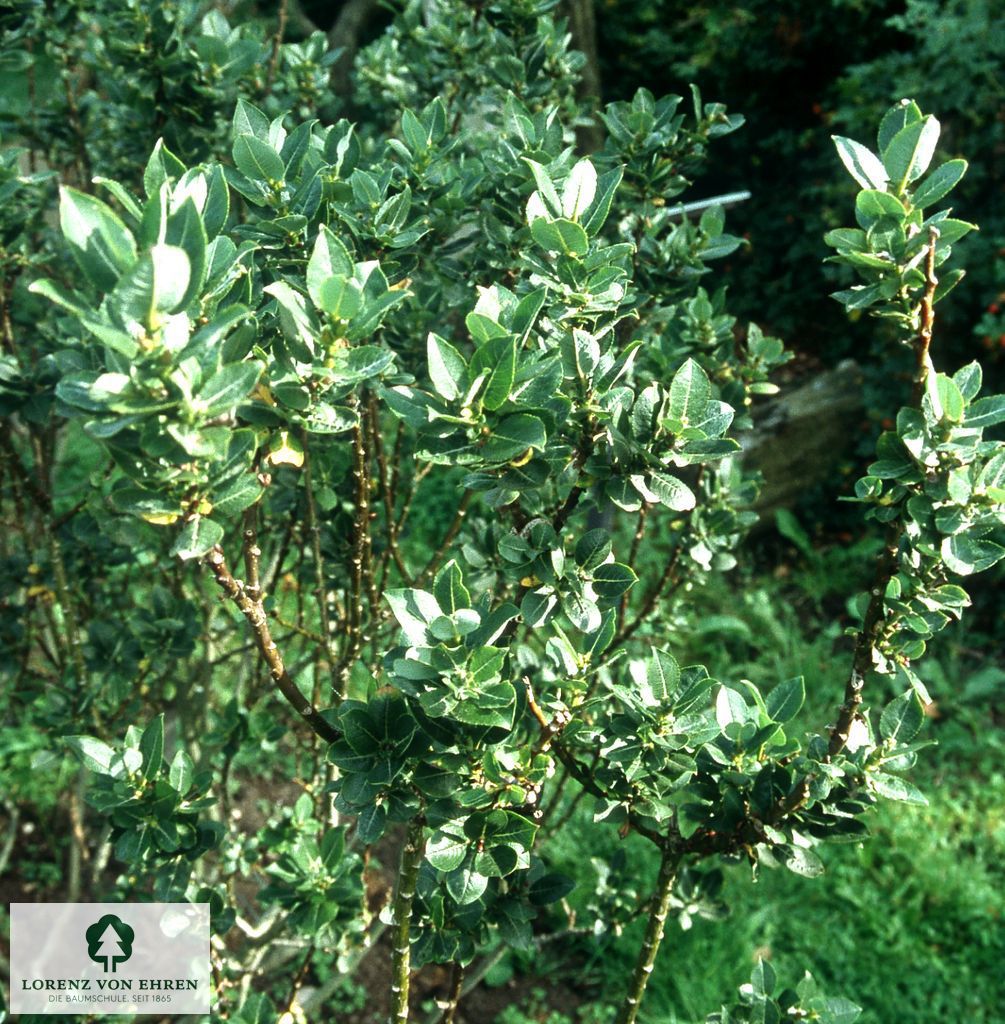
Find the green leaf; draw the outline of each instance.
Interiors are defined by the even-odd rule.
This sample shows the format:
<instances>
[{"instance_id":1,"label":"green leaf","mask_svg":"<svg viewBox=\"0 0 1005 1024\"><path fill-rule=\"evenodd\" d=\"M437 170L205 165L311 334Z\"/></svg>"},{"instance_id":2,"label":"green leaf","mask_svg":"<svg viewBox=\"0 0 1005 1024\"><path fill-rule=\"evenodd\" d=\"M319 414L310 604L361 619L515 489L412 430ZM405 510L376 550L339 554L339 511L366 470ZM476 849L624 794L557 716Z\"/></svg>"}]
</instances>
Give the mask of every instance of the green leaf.
<instances>
[{"instance_id":1,"label":"green leaf","mask_svg":"<svg viewBox=\"0 0 1005 1024\"><path fill-rule=\"evenodd\" d=\"M325 279L316 290L317 294L316 303L321 310L330 316L345 321L351 320L360 310L363 304L363 290L358 282L340 274L335 274Z\"/></svg>"},{"instance_id":2,"label":"green leaf","mask_svg":"<svg viewBox=\"0 0 1005 1024\"><path fill-rule=\"evenodd\" d=\"M998 563L1005 555L1005 547L989 540L968 536L964 533L943 538L941 549L941 555L947 566L951 571L964 576L984 571Z\"/></svg>"},{"instance_id":3,"label":"green leaf","mask_svg":"<svg viewBox=\"0 0 1005 1024\"><path fill-rule=\"evenodd\" d=\"M270 121L266 114L257 107L243 98L238 98L232 124L234 136L251 135L266 142L269 138Z\"/></svg>"},{"instance_id":4,"label":"green leaf","mask_svg":"<svg viewBox=\"0 0 1005 1024\"><path fill-rule=\"evenodd\" d=\"M295 358L302 362L311 362L314 356L314 344L320 329L315 316L307 307L305 297L282 280L270 284L264 288L264 292L272 296L277 300L280 322L284 336L291 345L291 351Z\"/></svg>"},{"instance_id":5,"label":"green leaf","mask_svg":"<svg viewBox=\"0 0 1005 1024\"><path fill-rule=\"evenodd\" d=\"M683 426L700 422L707 406L711 393L711 387L707 375L700 365L694 359L688 359L680 368L674 376L670 389L668 413L669 417Z\"/></svg>"},{"instance_id":6,"label":"green leaf","mask_svg":"<svg viewBox=\"0 0 1005 1024\"><path fill-rule=\"evenodd\" d=\"M584 570L589 571L604 563L611 553L612 547L611 538L606 530L598 528L589 531L580 538L576 545L574 553L575 560Z\"/></svg>"},{"instance_id":7,"label":"green leaf","mask_svg":"<svg viewBox=\"0 0 1005 1024\"><path fill-rule=\"evenodd\" d=\"M801 847L790 845L774 850L788 869L804 877L816 877L823 873L824 866L818 855L811 850Z\"/></svg>"},{"instance_id":8,"label":"green leaf","mask_svg":"<svg viewBox=\"0 0 1005 1024\"><path fill-rule=\"evenodd\" d=\"M190 265L185 251L172 245L153 245L120 280L108 298L108 307L126 328L133 323L141 324L147 331L153 332L161 328L163 316L173 314L181 308L189 289Z\"/></svg>"},{"instance_id":9,"label":"green leaf","mask_svg":"<svg viewBox=\"0 0 1005 1024\"><path fill-rule=\"evenodd\" d=\"M575 887L575 882L568 877L557 873L548 873L532 882L528 891L529 902L534 906L543 906L559 902L571 893Z\"/></svg>"},{"instance_id":10,"label":"green leaf","mask_svg":"<svg viewBox=\"0 0 1005 1024\"><path fill-rule=\"evenodd\" d=\"M511 336L493 338L480 346L472 357L469 368L469 377L474 382L480 375L485 377L480 393L482 405L486 410L493 411L501 407L508 398L515 379L516 369L516 339Z\"/></svg>"},{"instance_id":11,"label":"green leaf","mask_svg":"<svg viewBox=\"0 0 1005 1024\"><path fill-rule=\"evenodd\" d=\"M887 172L882 162L872 151L851 139L839 136L831 136L839 155L849 172L863 188L885 190L889 180Z\"/></svg>"},{"instance_id":12,"label":"green leaf","mask_svg":"<svg viewBox=\"0 0 1005 1024\"><path fill-rule=\"evenodd\" d=\"M170 553L184 560L202 557L221 541L224 535L224 530L221 525L209 519L197 515L186 522L172 548Z\"/></svg>"},{"instance_id":13,"label":"green leaf","mask_svg":"<svg viewBox=\"0 0 1005 1024\"><path fill-rule=\"evenodd\" d=\"M451 615L459 609L471 608L471 600L469 592L464 586L462 573L455 560L450 560L437 574L434 581L433 593L439 606L447 615Z\"/></svg>"},{"instance_id":14,"label":"green leaf","mask_svg":"<svg viewBox=\"0 0 1005 1024\"><path fill-rule=\"evenodd\" d=\"M696 497L689 487L675 477L668 474L654 472L649 475L647 484L652 496L662 504L675 511L683 512L693 510L696 505Z\"/></svg>"},{"instance_id":15,"label":"green leaf","mask_svg":"<svg viewBox=\"0 0 1005 1024\"><path fill-rule=\"evenodd\" d=\"M942 411L941 419L946 419L957 424L962 420L965 409L965 404L962 394L954 381L944 374L938 373L934 379L939 405Z\"/></svg>"},{"instance_id":16,"label":"green leaf","mask_svg":"<svg viewBox=\"0 0 1005 1024\"><path fill-rule=\"evenodd\" d=\"M544 424L537 416L521 413L505 417L492 431L491 435L481 451L486 459L493 462L501 462L511 460L526 453L530 450L543 450L546 444L547 436Z\"/></svg>"},{"instance_id":17,"label":"green leaf","mask_svg":"<svg viewBox=\"0 0 1005 1024\"><path fill-rule=\"evenodd\" d=\"M606 601L615 600L625 593L638 581L638 577L629 566L614 562L610 562L599 566L593 570L593 587L599 597Z\"/></svg>"},{"instance_id":18,"label":"green leaf","mask_svg":"<svg viewBox=\"0 0 1005 1024\"><path fill-rule=\"evenodd\" d=\"M532 221L530 228L532 236L539 245L546 250L578 257L585 255L589 248L589 241L585 230L578 224L563 218L550 221L540 217Z\"/></svg>"},{"instance_id":19,"label":"green leaf","mask_svg":"<svg viewBox=\"0 0 1005 1024\"><path fill-rule=\"evenodd\" d=\"M867 775L871 788L879 795L892 800L923 806L928 806L928 801L924 795L915 785L899 776L877 771L871 771Z\"/></svg>"},{"instance_id":20,"label":"green leaf","mask_svg":"<svg viewBox=\"0 0 1005 1024\"><path fill-rule=\"evenodd\" d=\"M912 688L890 701L882 712L880 722L880 735L884 740L893 741L899 745L909 743L919 732L923 723L924 715L920 700Z\"/></svg>"},{"instance_id":21,"label":"green leaf","mask_svg":"<svg viewBox=\"0 0 1005 1024\"><path fill-rule=\"evenodd\" d=\"M116 751L106 743L94 737L82 735L66 737L66 742L69 747L87 769L98 774L107 774Z\"/></svg>"},{"instance_id":22,"label":"green leaf","mask_svg":"<svg viewBox=\"0 0 1005 1024\"><path fill-rule=\"evenodd\" d=\"M912 204L917 208L922 209L935 203L942 199L955 187L965 174L968 167L967 161L962 159L954 159L943 164L933 172L917 188L911 198Z\"/></svg>"},{"instance_id":23,"label":"green leaf","mask_svg":"<svg viewBox=\"0 0 1005 1024\"><path fill-rule=\"evenodd\" d=\"M166 182L179 180L186 172L185 166L164 144L162 139L158 139L149 159L143 174L144 189L148 198L153 197L159 193L162 185Z\"/></svg>"},{"instance_id":24,"label":"green leaf","mask_svg":"<svg viewBox=\"0 0 1005 1024\"><path fill-rule=\"evenodd\" d=\"M902 192L905 186L922 175L930 164L940 133L940 125L937 119L931 116L926 116L922 120L909 123L896 134L882 152L882 161L897 192Z\"/></svg>"},{"instance_id":25,"label":"green leaf","mask_svg":"<svg viewBox=\"0 0 1005 1024\"><path fill-rule=\"evenodd\" d=\"M661 706L673 699L680 687L681 671L677 660L667 651L653 648L651 657L647 665L644 686L640 688L646 704L650 706Z\"/></svg>"},{"instance_id":26,"label":"green leaf","mask_svg":"<svg viewBox=\"0 0 1005 1024\"><path fill-rule=\"evenodd\" d=\"M751 986L754 993L758 995L770 997L774 990L776 982L776 972L769 962L760 957L751 974Z\"/></svg>"},{"instance_id":27,"label":"green leaf","mask_svg":"<svg viewBox=\"0 0 1005 1024\"><path fill-rule=\"evenodd\" d=\"M56 282L49 279L39 279L31 283L28 290L32 293L40 295L64 309L78 316L85 316L89 311L84 299L75 293L68 290Z\"/></svg>"},{"instance_id":28,"label":"green leaf","mask_svg":"<svg viewBox=\"0 0 1005 1024\"><path fill-rule=\"evenodd\" d=\"M223 367L204 384L198 394L203 414L208 417L213 417L230 411L250 393L259 379L262 369L260 364L252 361Z\"/></svg>"},{"instance_id":29,"label":"green leaf","mask_svg":"<svg viewBox=\"0 0 1005 1024\"><path fill-rule=\"evenodd\" d=\"M60 187L60 224L72 254L82 272L95 287L104 292L110 291L123 273L131 267L136 258L136 246L132 235L121 220L107 205L93 197L69 187Z\"/></svg>"},{"instance_id":30,"label":"green leaf","mask_svg":"<svg viewBox=\"0 0 1005 1024\"><path fill-rule=\"evenodd\" d=\"M447 889L453 899L461 906L476 902L485 892L488 885L488 878L467 867L460 867L448 875L446 882Z\"/></svg>"},{"instance_id":31,"label":"green leaf","mask_svg":"<svg viewBox=\"0 0 1005 1024\"><path fill-rule=\"evenodd\" d=\"M599 232L607 218L615 194L622 180L624 171L624 167L617 167L600 175L597 183L596 196L594 201L581 223L588 235L594 235Z\"/></svg>"},{"instance_id":32,"label":"green leaf","mask_svg":"<svg viewBox=\"0 0 1005 1024\"><path fill-rule=\"evenodd\" d=\"M178 750L171 763L168 776L170 785L181 794L187 793L192 783L195 772L195 764L185 750Z\"/></svg>"},{"instance_id":33,"label":"green leaf","mask_svg":"<svg viewBox=\"0 0 1005 1024\"><path fill-rule=\"evenodd\" d=\"M367 845L374 843L382 836L387 824L387 805L383 803L366 805L359 812L357 820L357 837L360 842Z\"/></svg>"},{"instance_id":34,"label":"green leaf","mask_svg":"<svg viewBox=\"0 0 1005 1024\"><path fill-rule=\"evenodd\" d=\"M965 422L967 427L982 428L993 426L1005 421L1005 395L994 395L978 399L973 402L968 410Z\"/></svg>"},{"instance_id":35,"label":"green leaf","mask_svg":"<svg viewBox=\"0 0 1005 1024\"><path fill-rule=\"evenodd\" d=\"M284 180L285 166L280 156L269 143L252 135L240 135L234 141L232 152L235 165L247 178L264 184L271 189L275 187Z\"/></svg>"},{"instance_id":36,"label":"green leaf","mask_svg":"<svg viewBox=\"0 0 1005 1024\"><path fill-rule=\"evenodd\" d=\"M334 275L351 276L354 271L353 262L345 246L326 225L321 225L307 268L306 277L308 292L316 306L321 306L322 302L320 297L322 284Z\"/></svg>"},{"instance_id":37,"label":"green leaf","mask_svg":"<svg viewBox=\"0 0 1005 1024\"><path fill-rule=\"evenodd\" d=\"M591 633L600 627L602 620L600 611L596 604L582 594L575 592L562 593L562 609L574 627L584 633Z\"/></svg>"},{"instance_id":38,"label":"green leaf","mask_svg":"<svg viewBox=\"0 0 1005 1024\"><path fill-rule=\"evenodd\" d=\"M192 199L188 198L183 202L178 210L168 217L164 241L169 246L176 246L184 251L188 259L189 270L188 283L177 303L179 309L187 307L201 290L205 280L207 259L207 236L202 219Z\"/></svg>"},{"instance_id":39,"label":"green leaf","mask_svg":"<svg viewBox=\"0 0 1005 1024\"><path fill-rule=\"evenodd\" d=\"M923 115L920 109L914 101L905 99L886 112L881 120L877 137L879 153L885 152L895 135L907 125L922 120Z\"/></svg>"},{"instance_id":40,"label":"green leaf","mask_svg":"<svg viewBox=\"0 0 1005 1024\"><path fill-rule=\"evenodd\" d=\"M469 842L463 835L457 836L441 832L432 836L427 844L425 855L426 859L435 869L445 872L451 872L460 867L464 860L468 850Z\"/></svg>"},{"instance_id":41,"label":"green leaf","mask_svg":"<svg viewBox=\"0 0 1005 1024\"><path fill-rule=\"evenodd\" d=\"M242 512L258 501L263 492L263 488L254 475L248 473L237 477L219 492L212 493L213 513L225 518L233 517Z\"/></svg>"},{"instance_id":42,"label":"green leaf","mask_svg":"<svg viewBox=\"0 0 1005 1024\"><path fill-rule=\"evenodd\" d=\"M412 589L395 589L386 591L384 595L409 643L414 646L424 646L427 642L426 632L428 624L444 613L433 596L423 591Z\"/></svg>"},{"instance_id":43,"label":"green leaf","mask_svg":"<svg viewBox=\"0 0 1005 1024\"><path fill-rule=\"evenodd\" d=\"M771 720L779 724L785 724L794 718L801 708L805 698L805 690L803 677L799 676L785 681L776 686L765 698L765 704L767 712Z\"/></svg>"},{"instance_id":44,"label":"green leaf","mask_svg":"<svg viewBox=\"0 0 1005 1024\"><path fill-rule=\"evenodd\" d=\"M146 727L140 740L139 748L142 754L142 763L141 768L144 778L152 779L160 772L163 760L164 742L164 717L161 713L153 719Z\"/></svg>"},{"instance_id":45,"label":"green leaf","mask_svg":"<svg viewBox=\"0 0 1005 1024\"><path fill-rule=\"evenodd\" d=\"M427 357L431 382L438 393L448 401L455 401L462 395L467 374L467 364L462 355L448 341L431 332L427 339Z\"/></svg>"},{"instance_id":46,"label":"green leaf","mask_svg":"<svg viewBox=\"0 0 1005 1024\"><path fill-rule=\"evenodd\" d=\"M547 212L554 216L560 215L562 211L562 205L557 192L545 167L534 160L524 157L525 163L530 167L540 194L540 199Z\"/></svg>"},{"instance_id":47,"label":"green leaf","mask_svg":"<svg viewBox=\"0 0 1005 1024\"><path fill-rule=\"evenodd\" d=\"M589 159L583 158L576 163L565 183L562 196L562 210L564 217L577 222L594 200L597 187L597 176L595 168Z\"/></svg>"},{"instance_id":48,"label":"green leaf","mask_svg":"<svg viewBox=\"0 0 1005 1024\"><path fill-rule=\"evenodd\" d=\"M856 201L856 220L862 228L868 229L884 217L890 217L900 222L906 218L907 212L902 203L895 196L885 192L865 189L857 194Z\"/></svg>"}]
</instances>

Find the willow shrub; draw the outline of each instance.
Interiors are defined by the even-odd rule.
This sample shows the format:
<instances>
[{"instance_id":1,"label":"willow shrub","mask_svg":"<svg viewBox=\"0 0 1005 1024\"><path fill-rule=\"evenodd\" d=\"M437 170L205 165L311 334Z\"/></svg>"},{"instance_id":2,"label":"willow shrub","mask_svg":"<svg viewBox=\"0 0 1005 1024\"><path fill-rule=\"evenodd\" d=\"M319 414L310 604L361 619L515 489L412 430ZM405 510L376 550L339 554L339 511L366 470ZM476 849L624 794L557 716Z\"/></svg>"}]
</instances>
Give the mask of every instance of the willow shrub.
<instances>
[{"instance_id":1,"label":"willow shrub","mask_svg":"<svg viewBox=\"0 0 1005 1024\"><path fill-rule=\"evenodd\" d=\"M309 970L345 978L389 927L390 1021L408 1020L411 972L427 962L451 966L445 1020L498 941L524 948L570 928L561 901L580 880L550 870L547 838L568 821L555 810L579 790L595 805L594 826L658 848L661 866L637 912L649 922L616 1021L634 1022L679 887L691 913L714 895L717 864L743 861L818 875L826 843L864 839L867 812L879 799L925 801L906 775L919 751L925 690L912 669L930 638L969 604L956 579L992 566L1005 552L992 538L1005 516L1005 450L982 433L1005 420L1005 397L981 397L977 363L946 376L931 365L935 304L960 275L942 266L969 226L941 205L966 168L960 159L929 170L939 123L905 100L882 119L877 151L838 138L839 153L859 185L854 227L830 233L837 260L862 278L837 299L891 320L916 359L916 386L855 493L887 538L852 634L847 685L831 724L797 727L805 681L716 680L670 653L686 645L688 593L708 575L732 570L757 487L733 457L784 348L751 324L741 330L702 281L709 261L737 247L714 205L692 220L674 206L716 140L742 123L715 103L646 94L604 108L605 150L577 158L564 37L533 4L445 7L429 29L442 96L397 112L390 134L293 116L238 99L227 160L184 161L162 141L126 182L102 177L60 188L58 243L36 239L29 297L16 274L6 293L38 313L6 318L2 384L9 529L6 564L22 595L5 620L7 711L48 736L38 769L71 749L84 767L70 801L76 829L71 896L92 861L92 888L212 903L218 1012L240 1021L317 1012L331 986L299 991ZM761 963L737 1004L709 1021L855 1020L854 1004L818 993L810 978L786 990ZM241 818L235 778L284 777L303 794L258 829ZM41 201L47 172L7 177L9 238L20 202ZM875 677L889 677L902 693L875 707ZM447 73L475 51L487 56L466 76Z\"/></svg>"}]
</instances>

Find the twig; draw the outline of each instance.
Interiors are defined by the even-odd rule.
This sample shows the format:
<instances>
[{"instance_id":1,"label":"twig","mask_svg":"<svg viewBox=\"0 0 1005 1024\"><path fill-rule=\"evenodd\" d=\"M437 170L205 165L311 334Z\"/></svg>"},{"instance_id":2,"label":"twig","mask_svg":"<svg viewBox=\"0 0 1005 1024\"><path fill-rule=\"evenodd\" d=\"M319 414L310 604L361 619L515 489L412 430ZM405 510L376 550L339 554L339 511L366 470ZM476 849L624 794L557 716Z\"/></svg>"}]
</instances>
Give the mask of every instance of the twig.
<instances>
[{"instance_id":1,"label":"twig","mask_svg":"<svg viewBox=\"0 0 1005 1024\"><path fill-rule=\"evenodd\" d=\"M320 538L320 529L313 486L312 463L307 432L302 432L302 443L304 454L304 479L307 509L307 523L311 541L315 578L315 591L321 626L322 656L331 671L331 652L330 648L332 632L323 559Z\"/></svg>"},{"instance_id":2,"label":"twig","mask_svg":"<svg viewBox=\"0 0 1005 1024\"><path fill-rule=\"evenodd\" d=\"M443 1005L443 1010L439 1024L453 1024L458 1004L461 997L465 970L463 965L457 961L453 961L451 967L450 987Z\"/></svg>"},{"instance_id":3,"label":"twig","mask_svg":"<svg viewBox=\"0 0 1005 1024\"><path fill-rule=\"evenodd\" d=\"M304 696L288 673L278 648L270 633L266 614L261 601L255 601L250 598L243 583L235 579L227 566L224 551L216 545L209 553L206 559L219 587L234 603L244 616L252 629L259 652L268 667L272 680L285 698L317 735L329 742L335 741L340 735Z\"/></svg>"},{"instance_id":4,"label":"twig","mask_svg":"<svg viewBox=\"0 0 1005 1024\"><path fill-rule=\"evenodd\" d=\"M267 74L266 87L266 94L270 93L275 81L281 47L286 29L288 14L288 0L280 0L278 11L278 19L277 28L272 41L272 50Z\"/></svg>"},{"instance_id":5,"label":"twig","mask_svg":"<svg viewBox=\"0 0 1005 1024\"><path fill-rule=\"evenodd\" d=\"M368 410L371 434L378 467L379 480L386 524L387 548L384 554L381 574L380 589L384 590L389 564L389 558L393 560L405 584L411 584L410 576L404 563L398 545L397 524L395 516L393 486L389 478L387 461L380 433L379 412L375 395L371 392L368 396ZM395 458L398 456L401 436L399 423L399 432L396 444Z\"/></svg>"},{"instance_id":6,"label":"twig","mask_svg":"<svg viewBox=\"0 0 1005 1024\"><path fill-rule=\"evenodd\" d=\"M537 751L543 752L550 748L582 788L598 799L609 801L612 797L598 785L590 772L586 771L561 741L560 734L567 721L561 721L557 724L548 719L537 702L529 679L525 676L524 681L528 707L542 730L542 739ZM661 847L666 845L665 838L641 822L629 808L627 812L629 825L636 831Z\"/></svg>"},{"instance_id":7,"label":"twig","mask_svg":"<svg viewBox=\"0 0 1005 1024\"><path fill-rule=\"evenodd\" d=\"M352 668L359 655L362 645L363 596L369 528L369 483L367 477L367 460L364 433L357 404L358 417L353 430L353 475L355 479L355 515L353 527L353 547L351 555L351 574L350 593L348 597L348 627L345 646L337 667L337 691L342 698L346 694Z\"/></svg>"},{"instance_id":8,"label":"twig","mask_svg":"<svg viewBox=\"0 0 1005 1024\"><path fill-rule=\"evenodd\" d=\"M416 579L415 585L419 585L436 572L448 551L451 544L461 529L473 496L471 491L465 491L461 499L453 519L442 541L428 563Z\"/></svg>"},{"instance_id":9,"label":"twig","mask_svg":"<svg viewBox=\"0 0 1005 1024\"><path fill-rule=\"evenodd\" d=\"M637 525L632 542L627 563L630 568L634 569L638 551L646 529L649 512L651 505L643 500ZM629 592L627 590L620 600L617 621L617 628L621 631L628 610Z\"/></svg>"}]
</instances>

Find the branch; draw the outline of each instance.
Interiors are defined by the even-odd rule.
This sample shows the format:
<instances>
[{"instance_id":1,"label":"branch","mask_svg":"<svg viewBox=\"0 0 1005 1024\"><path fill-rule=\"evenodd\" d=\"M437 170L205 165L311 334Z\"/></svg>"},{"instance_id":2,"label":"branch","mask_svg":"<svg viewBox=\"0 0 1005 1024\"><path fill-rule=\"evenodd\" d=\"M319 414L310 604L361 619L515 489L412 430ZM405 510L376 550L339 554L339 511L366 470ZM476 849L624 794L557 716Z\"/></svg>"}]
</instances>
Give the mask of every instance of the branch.
<instances>
[{"instance_id":1,"label":"branch","mask_svg":"<svg viewBox=\"0 0 1005 1024\"><path fill-rule=\"evenodd\" d=\"M644 992L654 967L656 957L663 935L673 887L682 858L681 852L675 845L667 843L664 848L654 898L654 905L649 917L645 934L629 986L628 993L618 1013L615 1024L634 1024Z\"/></svg>"},{"instance_id":2,"label":"branch","mask_svg":"<svg viewBox=\"0 0 1005 1024\"><path fill-rule=\"evenodd\" d=\"M281 655L269 630L266 614L261 600L252 600L242 581L236 580L227 565L224 553L218 545L210 551L206 559L218 585L243 614L252 629L258 649L269 670L272 680L285 698L317 735L329 742L334 742L341 735L315 708L301 692L287 671Z\"/></svg>"},{"instance_id":3,"label":"branch","mask_svg":"<svg viewBox=\"0 0 1005 1024\"><path fill-rule=\"evenodd\" d=\"M288 0L280 0L277 18L277 28L272 41L272 50L268 68L266 84L266 94L270 93L274 83L278 66L280 50L285 34L288 16Z\"/></svg>"},{"instance_id":4,"label":"branch","mask_svg":"<svg viewBox=\"0 0 1005 1024\"><path fill-rule=\"evenodd\" d=\"M862 627L857 637L850 672L838 718L830 733L828 753L831 759L843 750L862 703L866 675L873 667L885 620L885 596L887 588L898 570L900 545L904 530L904 521L900 517L888 525L884 549L879 561ZM913 394L914 404L919 405L925 392L931 367L930 350L934 324L934 302L937 279L935 275L935 260L938 229L933 226L926 259L926 285L921 304L921 323L919 332L913 343L916 360L916 373Z\"/></svg>"},{"instance_id":5,"label":"branch","mask_svg":"<svg viewBox=\"0 0 1005 1024\"><path fill-rule=\"evenodd\" d=\"M342 51L332 67L330 80L333 92L337 95L343 95L348 92L351 67L359 48L360 37L367 23L378 5L378 0L348 0L342 6L336 21L327 34L328 47L333 50L338 49Z\"/></svg>"},{"instance_id":6,"label":"branch","mask_svg":"<svg viewBox=\"0 0 1005 1024\"><path fill-rule=\"evenodd\" d=\"M544 752L551 748L569 773L583 789L598 799L609 801L611 797L578 762L575 757L561 741L560 734L568 720L556 723L549 720L537 702L529 679L524 677L528 707L540 726L543 738L538 752ZM637 832L662 848L667 844L665 838L641 822L629 808L627 812L629 825Z\"/></svg>"},{"instance_id":7,"label":"branch","mask_svg":"<svg viewBox=\"0 0 1005 1024\"><path fill-rule=\"evenodd\" d=\"M393 908L391 1007L388 1024L406 1024L409 1014L410 966L410 932L412 905L418 875L425 849L424 821L419 815L410 824L402 852L396 893Z\"/></svg>"},{"instance_id":8,"label":"branch","mask_svg":"<svg viewBox=\"0 0 1005 1024\"><path fill-rule=\"evenodd\" d=\"M467 513L468 508L473 497L472 492L465 490L454 517L442 541L426 566L416 579L415 585L419 586L438 569L448 551L451 544L459 532Z\"/></svg>"}]
</instances>

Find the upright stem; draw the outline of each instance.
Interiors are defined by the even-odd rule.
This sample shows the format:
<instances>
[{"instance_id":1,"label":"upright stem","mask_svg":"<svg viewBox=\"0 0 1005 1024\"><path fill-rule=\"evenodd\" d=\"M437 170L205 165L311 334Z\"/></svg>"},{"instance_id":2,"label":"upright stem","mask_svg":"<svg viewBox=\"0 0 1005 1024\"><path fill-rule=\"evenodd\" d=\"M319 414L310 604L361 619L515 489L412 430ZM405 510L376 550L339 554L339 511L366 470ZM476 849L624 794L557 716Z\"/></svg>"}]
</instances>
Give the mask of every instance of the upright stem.
<instances>
[{"instance_id":1,"label":"upright stem","mask_svg":"<svg viewBox=\"0 0 1005 1024\"><path fill-rule=\"evenodd\" d=\"M654 897L655 902L649 917L644 938L632 976L626 998L619 1011L615 1024L634 1024L648 980L653 970L657 954L663 935L673 887L681 860L681 853L674 845L668 843L664 849Z\"/></svg>"},{"instance_id":2,"label":"upright stem","mask_svg":"<svg viewBox=\"0 0 1005 1024\"><path fill-rule=\"evenodd\" d=\"M267 73L266 92L270 92L275 81L281 47L285 34L288 16L288 0L280 0L277 21L277 28L272 41L272 50Z\"/></svg>"},{"instance_id":3,"label":"upright stem","mask_svg":"<svg viewBox=\"0 0 1005 1024\"><path fill-rule=\"evenodd\" d=\"M845 689L844 699L829 739L829 757L835 757L847 744L852 726L862 704L866 675L872 669L886 619L885 595L889 583L898 570L900 544L904 529L904 519L899 517L892 520L887 527L884 549L879 561L862 627L857 637L850 674ZM933 335L935 291L938 283L935 273L935 260L938 229L933 226L926 258L926 286L921 305L921 325L913 343L916 364L913 403L919 405L926 390L931 364L929 352Z\"/></svg>"},{"instance_id":4,"label":"upright stem","mask_svg":"<svg viewBox=\"0 0 1005 1024\"><path fill-rule=\"evenodd\" d=\"M465 971L464 967L459 961L454 961L451 966L451 976L449 989L439 1024L453 1024L456 1012L462 993Z\"/></svg>"},{"instance_id":5,"label":"upright stem","mask_svg":"<svg viewBox=\"0 0 1005 1024\"><path fill-rule=\"evenodd\" d=\"M353 430L353 467L352 474L355 479L355 521L353 531L353 545L351 555L351 571L350 592L347 599L348 628L345 647L338 668L338 692L341 698L346 695L352 667L359 655L363 644L363 607L369 540L370 511L369 506L369 487L364 429L361 418L363 414L357 399L351 399L352 403L357 410L358 418Z\"/></svg>"},{"instance_id":6,"label":"upright stem","mask_svg":"<svg viewBox=\"0 0 1005 1024\"><path fill-rule=\"evenodd\" d=\"M326 663L330 663L331 625L324 565L320 537L320 528L314 492L311 457L307 432L302 433L302 443L304 452L305 488L309 530L314 565L315 589L321 627L320 631L324 642L322 653Z\"/></svg>"},{"instance_id":7,"label":"upright stem","mask_svg":"<svg viewBox=\"0 0 1005 1024\"><path fill-rule=\"evenodd\" d=\"M421 817L415 817L409 826L402 854L398 876L398 885L393 907L391 1007L388 1024L406 1024L409 1014L410 962L410 930L412 906L418 875L425 849L424 823Z\"/></svg>"}]
</instances>

